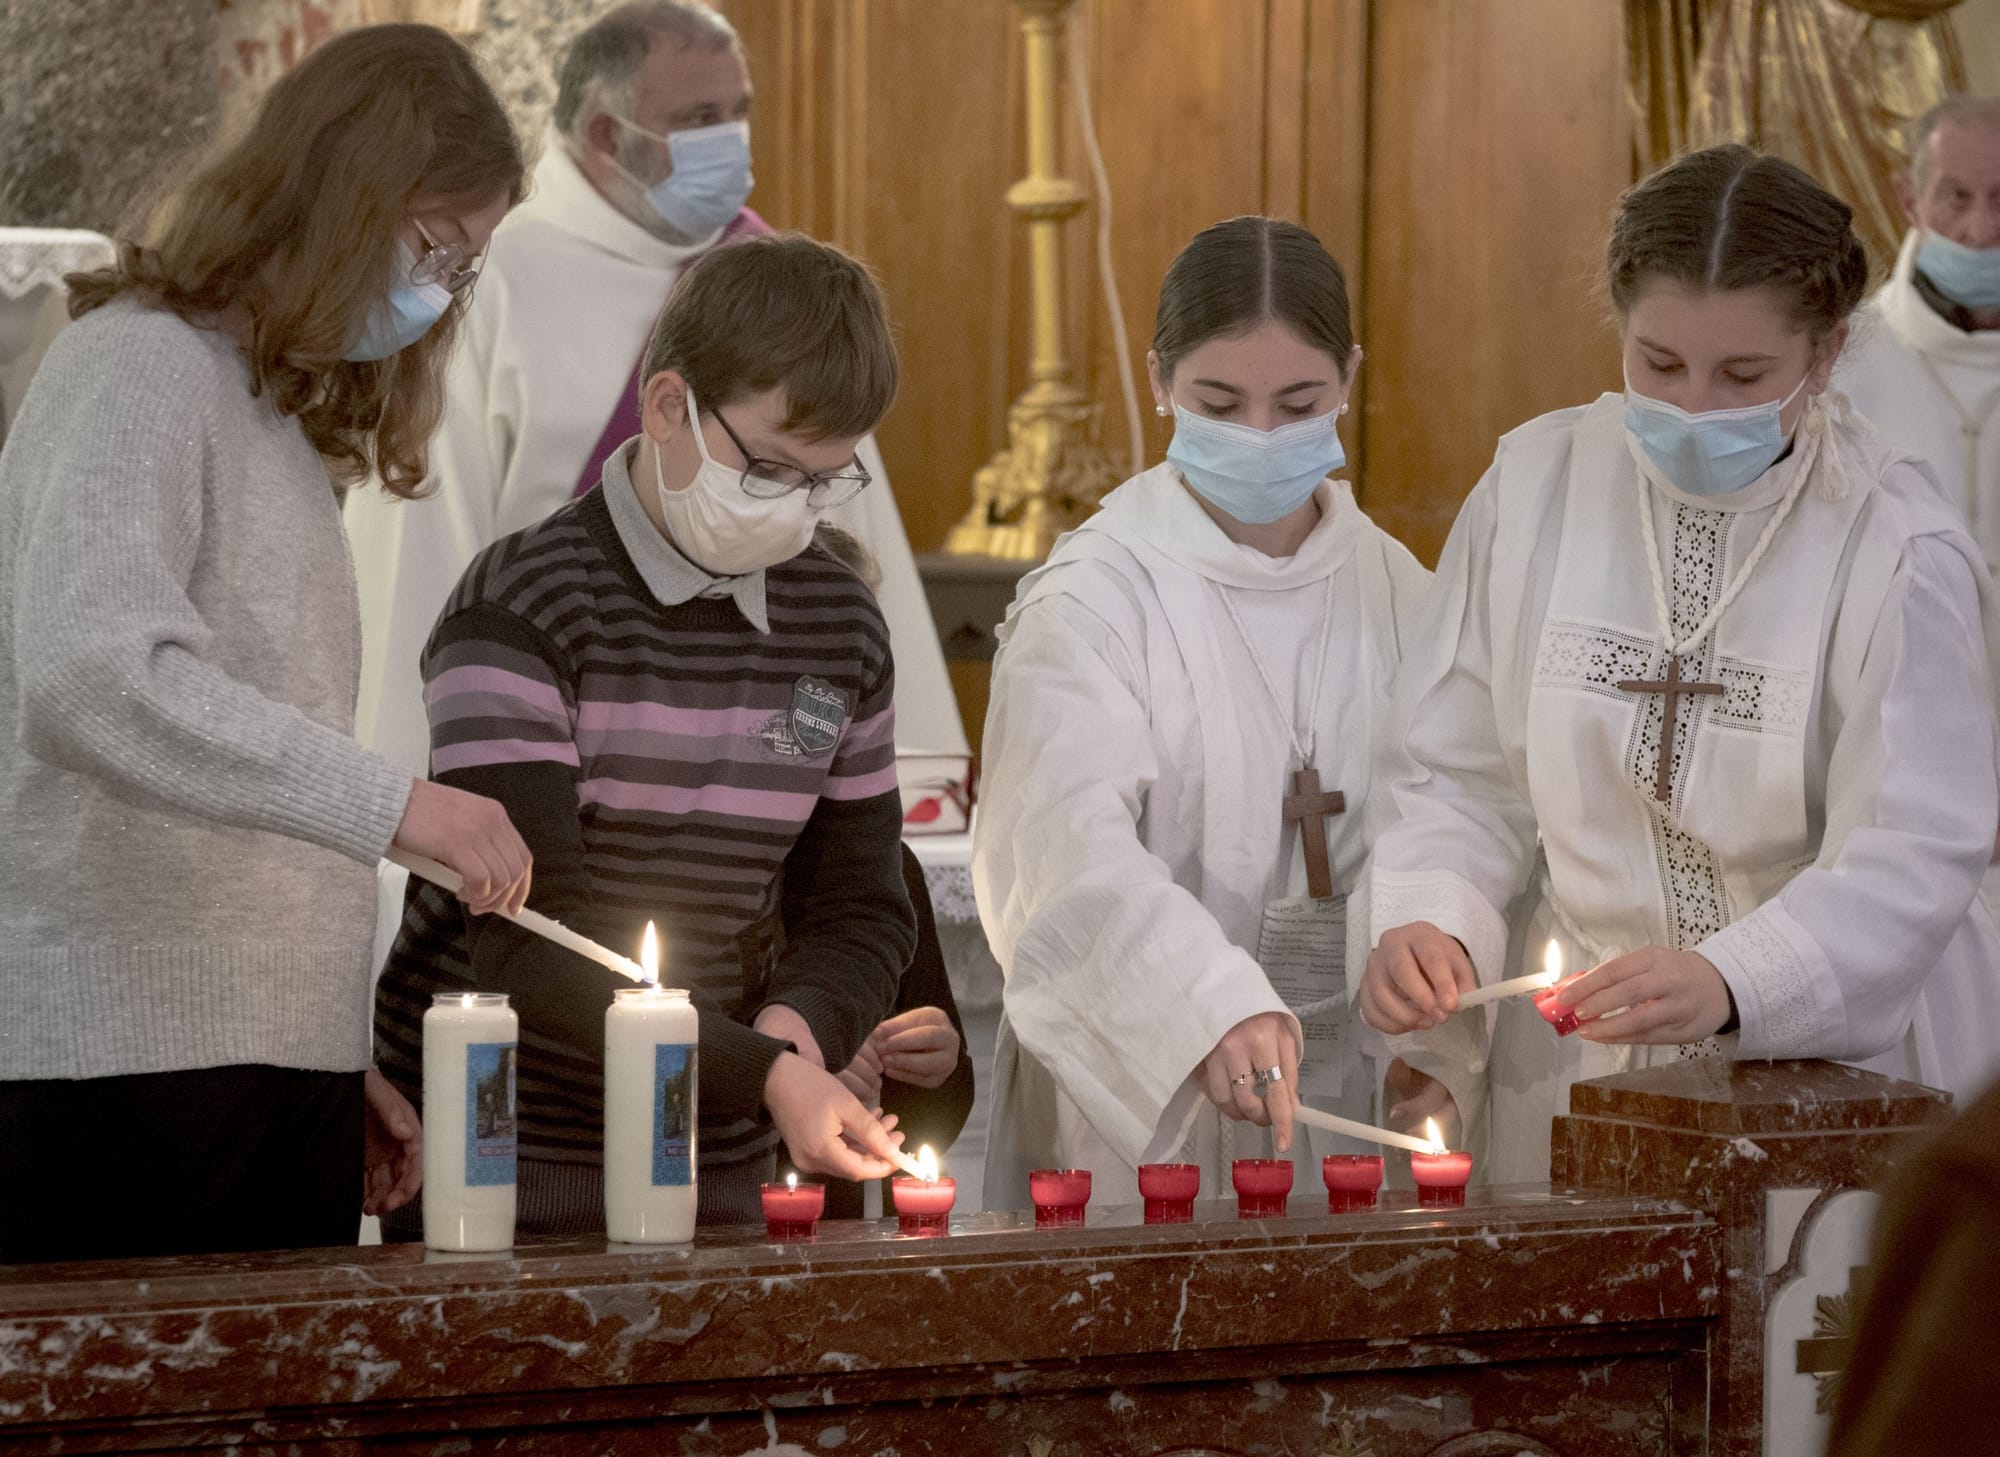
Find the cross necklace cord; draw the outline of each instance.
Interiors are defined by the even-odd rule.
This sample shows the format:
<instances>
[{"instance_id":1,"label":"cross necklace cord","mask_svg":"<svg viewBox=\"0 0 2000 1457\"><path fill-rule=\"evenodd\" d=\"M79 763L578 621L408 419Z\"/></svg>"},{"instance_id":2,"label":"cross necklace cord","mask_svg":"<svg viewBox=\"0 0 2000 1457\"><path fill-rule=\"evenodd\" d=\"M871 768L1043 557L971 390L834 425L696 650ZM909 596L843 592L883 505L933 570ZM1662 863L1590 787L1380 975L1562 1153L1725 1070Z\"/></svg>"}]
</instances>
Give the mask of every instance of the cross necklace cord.
<instances>
[{"instance_id":1,"label":"cross necklace cord","mask_svg":"<svg viewBox=\"0 0 2000 1457\"><path fill-rule=\"evenodd\" d=\"M1302 736L1226 589L1218 582L1213 584L1302 766L1293 774L1293 791L1282 799L1282 816L1287 823L1298 823L1303 837L1308 894L1318 900L1335 895L1326 830L1327 816L1345 812L1345 797L1340 791L1323 791L1314 762L1318 715L1322 697L1334 612L1334 578L1329 575L1312 692L1305 731Z\"/></svg>"},{"instance_id":2,"label":"cross necklace cord","mask_svg":"<svg viewBox=\"0 0 2000 1457\"><path fill-rule=\"evenodd\" d=\"M1683 638L1675 639L1653 517L1650 480L1643 466L1638 473L1637 499L1657 622L1668 662L1663 680L1623 680L1614 685L1620 692L1664 695L1664 712L1654 793L1660 804L1672 801L1672 756L1677 730L1680 698L1691 696L1714 697L1726 692L1723 684L1686 681L1680 677L1678 658L1699 646L1714 631L1727 609L1738 597L1798 499L1815 466L1825 431L1824 414L1818 410L1816 397L1808 405L1806 441L1790 484L1741 569L1695 628Z\"/></svg>"}]
</instances>

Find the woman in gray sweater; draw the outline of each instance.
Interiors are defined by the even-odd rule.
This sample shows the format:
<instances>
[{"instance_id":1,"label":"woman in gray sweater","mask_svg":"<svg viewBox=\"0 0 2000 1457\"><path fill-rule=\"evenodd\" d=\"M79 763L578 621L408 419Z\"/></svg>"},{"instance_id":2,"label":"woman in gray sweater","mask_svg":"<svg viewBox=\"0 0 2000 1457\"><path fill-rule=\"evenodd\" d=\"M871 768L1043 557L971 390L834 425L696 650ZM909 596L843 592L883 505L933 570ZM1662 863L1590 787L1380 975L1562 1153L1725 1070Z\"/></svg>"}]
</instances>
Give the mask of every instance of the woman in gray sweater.
<instances>
[{"instance_id":1,"label":"woman in gray sweater","mask_svg":"<svg viewBox=\"0 0 2000 1457\"><path fill-rule=\"evenodd\" d=\"M361 631L338 494L373 475L398 496L420 493L452 337L490 232L523 190L523 157L506 115L465 49L439 29L400 24L355 30L326 43L271 90L254 125L173 189L113 268L71 279L75 321L45 357L0 461L0 1262L351 1243L363 1205L382 1209L407 1200L419 1176L415 1114L370 1069L370 960L376 859L393 843L458 868L473 912L525 902L530 856L502 810L487 799L410 778L351 739Z\"/></svg>"}]
</instances>

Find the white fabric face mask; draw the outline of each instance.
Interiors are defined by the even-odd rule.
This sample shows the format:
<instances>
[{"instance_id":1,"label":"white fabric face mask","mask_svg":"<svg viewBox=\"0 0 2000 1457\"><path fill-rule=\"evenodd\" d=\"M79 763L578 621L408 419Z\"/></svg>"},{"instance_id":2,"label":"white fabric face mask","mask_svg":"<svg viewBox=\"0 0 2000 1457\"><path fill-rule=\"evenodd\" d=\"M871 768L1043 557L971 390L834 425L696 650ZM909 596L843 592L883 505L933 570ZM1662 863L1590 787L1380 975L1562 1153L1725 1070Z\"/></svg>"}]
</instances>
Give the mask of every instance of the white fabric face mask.
<instances>
[{"instance_id":1,"label":"white fabric face mask","mask_svg":"<svg viewBox=\"0 0 2000 1457\"><path fill-rule=\"evenodd\" d=\"M750 133L748 121L737 121L661 134L646 130L627 119L613 115L614 122L669 149L672 171L657 183L646 185L613 160L613 165L643 191L648 205L671 227L687 238L700 239L726 226L743 207L755 183L751 168Z\"/></svg>"},{"instance_id":2,"label":"white fabric face mask","mask_svg":"<svg viewBox=\"0 0 2000 1457\"><path fill-rule=\"evenodd\" d=\"M656 483L663 517L674 544L698 567L716 576L740 576L770 567L800 554L810 542L820 514L809 504L807 490L792 490L773 499L755 498L742 488L743 468L719 465L710 454L703 435L695 397L690 388L686 398L688 419L702 463L688 487L677 491L667 489L660 450L655 449Z\"/></svg>"}]
</instances>

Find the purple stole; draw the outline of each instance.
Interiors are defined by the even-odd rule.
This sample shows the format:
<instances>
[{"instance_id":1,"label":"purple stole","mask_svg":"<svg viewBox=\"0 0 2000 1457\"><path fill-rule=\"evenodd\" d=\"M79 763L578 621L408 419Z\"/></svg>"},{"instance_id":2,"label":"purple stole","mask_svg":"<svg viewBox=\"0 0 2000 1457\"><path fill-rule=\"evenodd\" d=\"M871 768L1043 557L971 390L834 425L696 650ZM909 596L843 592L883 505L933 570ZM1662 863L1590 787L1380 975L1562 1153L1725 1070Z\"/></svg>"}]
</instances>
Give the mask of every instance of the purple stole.
<instances>
[{"instance_id":1,"label":"purple stole","mask_svg":"<svg viewBox=\"0 0 2000 1457\"><path fill-rule=\"evenodd\" d=\"M586 460L573 489L573 497L580 497L599 484L605 463L617 448L641 431L641 410L639 395L645 350L645 344L618 396L600 435ZM746 207L725 228L715 246L719 247L748 238L770 235L774 231L757 213Z\"/></svg>"}]
</instances>

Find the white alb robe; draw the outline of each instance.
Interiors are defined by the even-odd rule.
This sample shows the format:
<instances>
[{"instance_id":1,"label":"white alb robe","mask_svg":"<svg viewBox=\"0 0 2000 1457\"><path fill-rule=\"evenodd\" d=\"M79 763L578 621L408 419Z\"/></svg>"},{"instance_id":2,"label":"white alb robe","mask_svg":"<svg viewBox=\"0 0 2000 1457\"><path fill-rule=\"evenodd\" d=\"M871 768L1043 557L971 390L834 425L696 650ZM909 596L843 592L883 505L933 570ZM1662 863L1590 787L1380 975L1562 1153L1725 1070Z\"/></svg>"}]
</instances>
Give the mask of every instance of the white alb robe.
<instances>
[{"instance_id":1,"label":"white alb robe","mask_svg":"<svg viewBox=\"0 0 2000 1457\"><path fill-rule=\"evenodd\" d=\"M534 173L532 195L497 228L449 369L445 417L430 450L435 494L417 503L396 501L375 488L350 494L343 514L354 550L364 632L364 661L357 713L357 737L420 775L428 771L429 727L422 699L418 657L451 590L476 554L496 539L533 524L566 505L675 280L718 239L686 247L664 242L619 213L589 183L560 142L552 137ZM929 608L879 452L870 436L859 453L875 481L853 501L828 515L868 545L883 570L878 597L890 630L895 663L898 743L911 749L963 754L968 746Z\"/></svg>"},{"instance_id":2,"label":"white alb robe","mask_svg":"<svg viewBox=\"0 0 2000 1457\"><path fill-rule=\"evenodd\" d=\"M1483 983L1538 970L1545 938L1563 941L1570 969L1650 944L1694 949L1717 966L1737 999L1742 1029L1723 1049L1742 1058L1830 1057L1967 1095L1986 1084L2000 1055L2000 935L1976 893L1996 821L1995 732L1979 618L1987 577L1973 545L1921 466L1888 450L1861 416L1816 405L1806 424L1829 435L1788 519L1715 632L1681 659L1684 679L1724 685L1723 696L1681 700L1668 806L1655 799L1663 698L1619 691L1618 681L1660 679L1666 666L1638 514L1640 478L1623 432L1623 397L1608 394L1591 406L1545 416L1509 434L1453 527L1428 611L1406 656L1375 798L1372 934L1425 919L1463 941ZM1485 1178L1546 1179L1551 1117L1566 1110L1570 1083L1680 1056L1678 1048L1615 1048L1556 1037L1522 997L1391 1044L1454 1092ZM1688 633L1734 577L1808 453L1804 435L1787 458L1734 496L1704 502L1656 482L1648 495L1678 636ZM1837 463L1847 485L1843 499L1826 499L1823 474ZM1586 941L1565 931L1544 886Z\"/></svg>"},{"instance_id":3,"label":"white alb robe","mask_svg":"<svg viewBox=\"0 0 2000 1457\"><path fill-rule=\"evenodd\" d=\"M1873 422L1889 445L1927 460L1948 499L1960 510L1991 572L2000 570L2000 329L1966 332L1939 315L1918 291L1913 280L1921 232L1907 235L1890 278L1859 312L1834 381ZM1981 890L1989 908L2000 915L2000 867L1989 867ZM1988 604L1989 659L2000 658L2000 625Z\"/></svg>"},{"instance_id":4,"label":"white alb robe","mask_svg":"<svg viewBox=\"0 0 2000 1457\"><path fill-rule=\"evenodd\" d=\"M984 742L985 793L975 833L974 880L983 924L1007 980L994 1077L986 1191L989 1208L1022 1207L1031 1167L1089 1166L1100 1202L1136 1200L1136 1166L1147 1151L1203 1164L1205 1196L1229 1194L1227 1153L1268 1152L1268 1134L1245 1123L1223 1124L1189 1077L1226 1031L1250 1015L1288 1009L1253 957L1266 901L1305 893L1300 831L1280 816L1297 762L1289 730L1306 719L1322 637L1331 645L1315 727L1321 784L1347 794L1347 811L1327 821L1337 891L1349 891L1362 867L1369 766L1400 648L1399 624L1413 617L1429 574L1360 512L1344 482L1321 483L1321 520L1295 556L1278 561L1229 541L1165 464L1126 482L1025 581L1003 630ZM1371 1117L1375 1084L1350 1036L1336 1111ZM1229 592L1292 720L1281 722L1218 593ZM1296 1187L1310 1198L1318 1171L1302 1168ZM1312 1141L1301 1128L1294 1153L1307 1159ZM1323 633L1331 578L1332 628Z\"/></svg>"}]
</instances>

